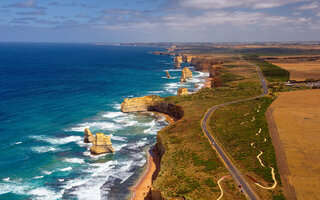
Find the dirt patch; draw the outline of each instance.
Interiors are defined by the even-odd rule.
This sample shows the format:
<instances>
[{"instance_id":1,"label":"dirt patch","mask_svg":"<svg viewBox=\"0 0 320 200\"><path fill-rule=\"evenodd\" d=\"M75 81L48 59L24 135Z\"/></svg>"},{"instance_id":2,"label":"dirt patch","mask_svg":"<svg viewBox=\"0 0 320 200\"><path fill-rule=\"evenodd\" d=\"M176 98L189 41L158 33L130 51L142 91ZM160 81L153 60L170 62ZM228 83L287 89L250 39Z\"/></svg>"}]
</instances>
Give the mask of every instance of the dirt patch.
<instances>
[{"instance_id":1,"label":"dirt patch","mask_svg":"<svg viewBox=\"0 0 320 200\"><path fill-rule=\"evenodd\" d=\"M307 79L320 79L320 62L318 61L277 61L271 63L282 68L290 72L290 79L292 80L303 81Z\"/></svg>"},{"instance_id":2,"label":"dirt patch","mask_svg":"<svg viewBox=\"0 0 320 200\"><path fill-rule=\"evenodd\" d=\"M320 130L320 100L320 90L309 90L305 91L298 91L283 93L281 93L274 103L269 108L266 114L272 139L273 144L275 148L278 165L285 192L286 199L302 199L306 200L310 199L320 199L320 195L318 191L320 187L320 136L319 138Z\"/></svg>"}]
</instances>

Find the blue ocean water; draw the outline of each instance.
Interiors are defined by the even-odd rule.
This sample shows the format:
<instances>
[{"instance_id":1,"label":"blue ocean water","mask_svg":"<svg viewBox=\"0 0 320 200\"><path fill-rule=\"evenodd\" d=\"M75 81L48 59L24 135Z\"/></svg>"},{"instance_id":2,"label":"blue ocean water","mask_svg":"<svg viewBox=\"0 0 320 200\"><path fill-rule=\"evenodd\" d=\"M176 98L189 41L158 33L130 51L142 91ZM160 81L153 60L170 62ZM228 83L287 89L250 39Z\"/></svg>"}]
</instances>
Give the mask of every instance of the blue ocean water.
<instances>
[{"instance_id":1,"label":"blue ocean water","mask_svg":"<svg viewBox=\"0 0 320 200\"><path fill-rule=\"evenodd\" d=\"M129 187L134 184L146 163L146 148L155 143L156 132L168 124L163 117L148 113L135 113L125 114L120 112L120 104L124 98L156 94L162 96L175 95L178 88L183 86L193 90L194 83L202 83L207 74L200 72L194 72L194 78L187 83L179 83L181 70L173 68L173 57L152 55L148 52L165 49L150 47L101 46L89 44L43 44L21 43L0 43L0 199L126 199L130 192ZM83 143L83 136L84 128L89 128L94 133L101 132L110 135L116 153L96 156L90 155L89 145ZM173 78L168 80L165 76L165 70L169 70Z\"/></svg>"}]
</instances>

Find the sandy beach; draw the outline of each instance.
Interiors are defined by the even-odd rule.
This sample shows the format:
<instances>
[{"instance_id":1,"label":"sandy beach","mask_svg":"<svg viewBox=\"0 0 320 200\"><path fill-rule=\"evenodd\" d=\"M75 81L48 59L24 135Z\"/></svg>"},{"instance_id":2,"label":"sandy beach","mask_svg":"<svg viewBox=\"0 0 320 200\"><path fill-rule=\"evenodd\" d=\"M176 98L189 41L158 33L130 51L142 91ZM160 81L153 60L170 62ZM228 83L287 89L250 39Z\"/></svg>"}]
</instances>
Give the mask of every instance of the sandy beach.
<instances>
[{"instance_id":1,"label":"sandy beach","mask_svg":"<svg viewBox=\"0 0 320 200\"><path fill-rule=\"evenodd\" d=\"M133 193L131 200L134 200L149 199L148 196L153 181L156 177L160 169L160 157L155 146L152 146L152 147L148 149L147 164L145 171L142 175L138 182L131 189ZM174 123L175 119L172 117L168 115L162 113L154 112L155 113L166 117L166 121L170 124Z\"/></svg>"}]
</instances>

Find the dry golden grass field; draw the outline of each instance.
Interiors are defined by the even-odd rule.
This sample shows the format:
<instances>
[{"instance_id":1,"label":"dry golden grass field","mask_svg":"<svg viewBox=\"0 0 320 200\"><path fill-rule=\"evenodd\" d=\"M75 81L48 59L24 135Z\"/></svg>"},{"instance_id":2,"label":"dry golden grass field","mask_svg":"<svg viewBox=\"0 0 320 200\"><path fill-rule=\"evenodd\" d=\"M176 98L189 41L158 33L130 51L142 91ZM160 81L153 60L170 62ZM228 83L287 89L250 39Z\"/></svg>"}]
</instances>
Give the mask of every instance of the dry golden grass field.
<instances>
[{"instance_id":1,"label":"dry golden grass field","mask_svg":"<svg viewBox=\"0 0 320 200\"><path fill-rule=\"evenodd\" d=\"M303 81L307 79L320 79L320 61L296 61L298 60L290 61L285 61L279 60L281 61L275 61L271 63L282 68L290 72L290 79L292 80Z\"/></svg>"},{"instance_id":2,"label":"dry golden grass field","mask_svg":"<svg viewBox=\"0 0 320 200\"><path fill-rule=\"evenodd\" d=\"M268 109L266 114L268 120L269 128L273 143L276 153L278 165L287 199L296 199L311 200L320 199L319 188L320 190L320 122L320 90L306 90L302 91L298 91L281 93Z\"/></svg>"}]
</instances>

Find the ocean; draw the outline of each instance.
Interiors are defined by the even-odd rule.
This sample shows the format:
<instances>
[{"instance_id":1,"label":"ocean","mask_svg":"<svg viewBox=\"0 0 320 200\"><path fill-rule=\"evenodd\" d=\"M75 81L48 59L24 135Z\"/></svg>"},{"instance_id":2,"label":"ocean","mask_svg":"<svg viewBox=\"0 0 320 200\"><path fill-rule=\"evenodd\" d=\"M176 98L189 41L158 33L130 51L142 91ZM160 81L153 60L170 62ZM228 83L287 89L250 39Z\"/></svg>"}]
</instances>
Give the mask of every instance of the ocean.
<instances>
[{"instance_id":1,"label":"ocean","mask_svg":"<svg viewBox=\"0 0 320 200\"><path fill-rule=\"evenodd\" d=\"M176 95L178 87L186 87L193 91L195 82L203 86L204 78L209 74L201 72L194 72L194 77L187 83L179 83L181 69L174 69L173 56L151 55L151 51L164 51L165 49L155 47L99 46L91 44L56 44L34 43L0 43L0 199L111 199L126 199L131 194L129 189L137 181L146 163L146 149L155 143L157 132L168 124L164 117L149 113L120 113L120 105L124 98L136 97L154 94L162 96ZM90 144L83 144L84 128L89 128L94 133L101 132L110 136L116 153L94 156L89 152ZM165 70L169 70L172 79L166 78Z\"/></svg>"}]
</instances>

